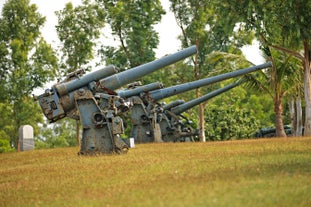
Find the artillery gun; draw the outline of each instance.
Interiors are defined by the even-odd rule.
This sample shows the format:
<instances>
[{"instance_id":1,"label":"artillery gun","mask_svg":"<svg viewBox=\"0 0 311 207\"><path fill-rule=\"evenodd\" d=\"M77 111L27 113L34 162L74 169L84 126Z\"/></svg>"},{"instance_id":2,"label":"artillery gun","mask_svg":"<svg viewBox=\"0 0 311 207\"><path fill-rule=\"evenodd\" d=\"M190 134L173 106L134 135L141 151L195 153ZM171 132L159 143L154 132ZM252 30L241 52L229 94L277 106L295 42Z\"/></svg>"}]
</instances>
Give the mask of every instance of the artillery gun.
<instances>
[{"instance_id":1,"label":"artillery gun","mask_svg":"<svg viewBox=\"0 0 311 207\"><path fill-rule=\"evenodd\" d=\"M186 111L223 93L236 87L242 83L242 81L238 81L234 83L213 91L207 94L200 97L184 103L182 103L168 109L167 109L166 104L163 108L164 117L166 117L161 120L160 125L163 142L169 142L190 141L194 141L194 137L199 135L199 129L194 129L190 126L192 122L181 114Z\"/></svg>"},{"instance_id":2,"label":"artillery gun","mask_svg":"<svg viewBox=\"0 0 311 207\"><path fill-rule=\"evenodd\" d=\"M155 71L186 58L198 52L195 46L191 46L174 54L166 56L162 58L133 68L119 73L116 67L111 65L100 70L87 74L83 76L80 72L70 76L66 80L56 84L50 89L46 90L42 95L38 96L39 103L44 114L50 122L54 122L65 117L69 117L81 120L83 129L81 147L79 154L92 154L103 153L107 154L114 153L126 153L129 147L124 140L120 137L124 132L123 119L118 115L128 110L128 103L114 91L119 88Z\"/></svg>"},{"instance_id":3,"label":"artillery gun","mask_svg":"<svg viewBox=\"0 0 311 207\"><path fill-rule=\"evenodd\" d=\"M160 125L161 121L163 118L163 107L157 102L160 100L172 96L197 88L215 83L224 80L236 77L272 66L271 62L263 64L239 70L227 73L212 77L199 80L165 88L154 90L149 91L146 93L140 93L135 96L131 96L129 99L132 105L130 108L131 119L132 125L131 137L133 137L137 143L156 142L162 142L161 126ZM121 92L120 95L122 97Z\"/></svg>"}]
</instances>

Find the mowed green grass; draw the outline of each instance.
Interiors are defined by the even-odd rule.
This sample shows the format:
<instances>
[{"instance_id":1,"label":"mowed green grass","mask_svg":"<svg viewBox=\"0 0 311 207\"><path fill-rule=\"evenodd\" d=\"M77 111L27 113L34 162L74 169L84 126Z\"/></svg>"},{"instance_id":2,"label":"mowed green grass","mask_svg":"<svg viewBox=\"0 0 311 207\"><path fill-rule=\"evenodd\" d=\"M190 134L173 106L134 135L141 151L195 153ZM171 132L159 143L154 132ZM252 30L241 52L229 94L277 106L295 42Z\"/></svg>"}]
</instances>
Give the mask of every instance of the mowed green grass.
<instances>
[{"instance_id":1,"label":"mowed green grass","mask_svg":"<svg viewBox=\"0 0 311 207\"><path fill-rule=\"evenodd\" d=\"M77 156L78 148L64 148L0 154L1 167L0 172L0 206L218 206L261 206L265 207L270 206L311 206L311 138L277 138L255 140L199 143L174 143L140 144L129 150L127 155Z\"/></svg>"}]
</instances>

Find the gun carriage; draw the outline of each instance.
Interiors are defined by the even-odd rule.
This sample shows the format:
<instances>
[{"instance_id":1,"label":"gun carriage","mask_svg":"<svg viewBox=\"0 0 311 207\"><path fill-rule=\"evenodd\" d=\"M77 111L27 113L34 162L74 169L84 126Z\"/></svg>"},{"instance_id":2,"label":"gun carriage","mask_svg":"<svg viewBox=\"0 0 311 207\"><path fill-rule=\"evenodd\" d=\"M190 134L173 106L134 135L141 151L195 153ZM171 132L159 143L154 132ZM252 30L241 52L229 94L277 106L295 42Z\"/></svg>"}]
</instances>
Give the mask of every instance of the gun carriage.
<instances>
[{"instance_id":1,"label":"gun carriage","mask_svg":"<svg viewBox=\"0 0 311 207\"><path fill-rule=\"evenodd\" d=\"M185 49L157 60L141 65L119 73L116 67L111 65L97 71L84 75L79 74L71 75L66 80L56 84L50 89L46 90L42 95L38 96L39 103L45 115L50 122L54 122L65 117L70 117L76 119L80 119L83 126L81 148L79 154L93 154L102 153L106 154L115 153L126 153L129 147L121 137L124 132L123 119L118 115L128 110L129 105L115 90L125 85L133 82L157 70L184 59L198 52L195 45Z\"/></svg>"},{"instance_id":2,"label":"gun carriage","mask_svg":"<svg viewBox=\"0 0 311 207\"><path fill-rule=\"evenodd\" d=\"M203 79L178 85L165 88L154 89L147 92L139 93L135 95L128 98L132 105L130 111L132 126L131 137L134 137L136 143L156 142L169 141L176 138L167 138L166 134L170 134L164 129L173 129L172 126L164 126L165 120L166 118L166 125L169 123L167 115L165 115L163 106L159 102L160 100L169 97L197 88L205 86L228 79L237 77L263 69L272 66L271 62L263 64L227 73L216 76ZM169 117L170 116L181 116L181 113L177 110L184 110L192 104L196 105L196 102L190 102L185 105L181 104L184 108L178 108L178 106L173 107L171 112L165 109L166 113L170 113ZM137 86L137 91L138 89L145 86ZM121 97L124 92L119 92ZM173 104L180 104L181 100L178 102ZM171 105L165 107L170 109ZM162 121L162 127L159 125ZM187 131L183 134L189 134ZM199 99L198 102L202 101L202 99ZM178 115L174 114L177 113Z\"/></svg>"}]
</instances>

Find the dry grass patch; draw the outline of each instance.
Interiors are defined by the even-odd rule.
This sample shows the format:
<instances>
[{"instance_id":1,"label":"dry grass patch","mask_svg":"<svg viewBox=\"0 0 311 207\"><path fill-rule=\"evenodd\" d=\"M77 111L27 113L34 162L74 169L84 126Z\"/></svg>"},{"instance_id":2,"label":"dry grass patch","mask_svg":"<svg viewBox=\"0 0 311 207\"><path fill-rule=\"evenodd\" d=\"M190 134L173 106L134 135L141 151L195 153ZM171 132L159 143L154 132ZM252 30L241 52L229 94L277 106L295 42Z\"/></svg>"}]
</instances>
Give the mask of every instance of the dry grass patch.
<instances>
[{"instance_id":1,"label":"dry grass patch","mask_svg":"<svg viewBox=\"0 0 311 207\"><path fill-rule=\"evenodd\" d=\"M27 152L0 154L1 167L0 172L0 206L266 206L311 206L311 138L289 138L285 139L267 139L223 142L140 144L129 151L127 155L109 155L93 157L83 156L77 156L78 148L69 148L42 150L36 150Z\"/></svg>"}]
</instances>

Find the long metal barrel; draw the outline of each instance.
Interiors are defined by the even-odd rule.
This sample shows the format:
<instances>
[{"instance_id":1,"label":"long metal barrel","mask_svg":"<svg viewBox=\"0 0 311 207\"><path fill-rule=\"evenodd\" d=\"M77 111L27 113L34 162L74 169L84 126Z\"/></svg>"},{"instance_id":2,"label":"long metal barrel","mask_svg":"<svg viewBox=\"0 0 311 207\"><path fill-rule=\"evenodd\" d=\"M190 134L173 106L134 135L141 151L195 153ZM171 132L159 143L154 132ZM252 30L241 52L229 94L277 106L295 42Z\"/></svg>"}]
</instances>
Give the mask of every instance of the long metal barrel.
<instances>
[{"instance_id":1,"label":"long metal barrel","mask_svg":"<svg viewBox=\"0 0 311 207\"><path fill-rule=\"evenodd\" d=\"M183 100L176 100L172 102L163 106L163 110L168 110L172 108L180 105L185 103L185 101Z\"/></svg>"},{"instance_id":2,"label":"long metal barrel","mask_svg":"<svg viewBox=\"0 0 311 207\"><path fill-rule=\"evenodd\" d=\"M225 92L232 89L241 84L241 81L238 81L238 82L228 85L224 87L211 92L198 98L192 100L183 104L177 106L173 108L171 108L171 112L175 113L174 114L178 115L195 106L208 100Z\"/></svg>"},{"instance_id":3,"label":"long metal barrel","mask_svg":"<svg viewBox=\"0 0 311 207\"><path fill-rule=\"evenodd\" d=\"M155 100L155 101L163 99L172 96L176 95L180 93L211 84L224 80L240 76L249 73L273 66L271 62L267 62L267 63L235 71L223 74L216 76L203 79L191 82L185 83L180 85L168 87L166 88L153 91L150 92L149 96Z\"/></svg>"},{"instance_id":4,"label":"long metal barrel","mask_svg":"<svg viewBox=\"0 0 311 207\"><path fill-rule=\"evenodd\" d=\"M118 96L119 96L123 98L127 98L133 96L139 95L141 93L145 93L153 90L160 89L164 87L162 83L158 82L154 82L156 83L153 83L141 86L135 87L137 88L130 89L119 91L117 92Z\"/></svg>"},{"instance_id":5,"label":"long metal barrel","mask_svg":"<svg viewBox=\"0 0 311 207\"><path fill-rule=\"evenodd\" d=\"M61 96L65 95L73 91L83 87L94 81L98 81L102 79L112 75L118 72L117 68L115 66L111 65L108 66L93 72L91 72L81 77L82 78L75 79L71 81L62 83L54 86L56 89L60 97Z\"/></svg>"},{"instance_id":6,"label":"long metal barrel","mask_svg":"<svg viewBox=\"0 0 311 207\"><path fill-rule=\"evenodd\" d=\"M196 53L197 51L196 46L192 46L187 48L176 53L172 54L151 62L135 67L125 71L119 73L101 80L100 81L100 86L113 90L117 89L126 84L133 82L138 79L157 70L177 62L190 56Z\"/></svg>"}]
</instances>

